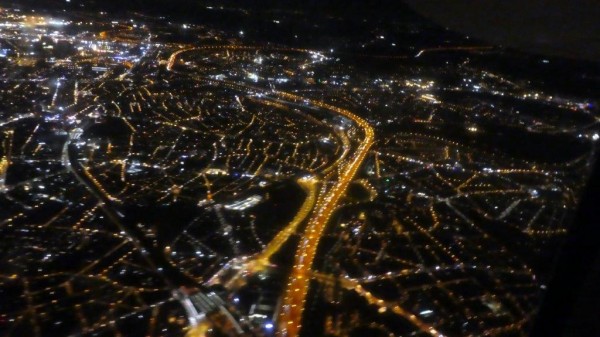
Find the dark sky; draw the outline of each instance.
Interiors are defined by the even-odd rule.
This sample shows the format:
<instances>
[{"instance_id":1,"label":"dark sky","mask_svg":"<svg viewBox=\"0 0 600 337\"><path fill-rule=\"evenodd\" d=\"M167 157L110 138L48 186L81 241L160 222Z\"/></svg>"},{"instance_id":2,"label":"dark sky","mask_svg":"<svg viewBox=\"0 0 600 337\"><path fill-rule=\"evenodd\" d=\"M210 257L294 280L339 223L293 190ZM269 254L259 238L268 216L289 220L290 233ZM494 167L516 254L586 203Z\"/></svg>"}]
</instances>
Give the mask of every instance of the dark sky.
<instances>
[{"instance_id":1,"label":"dark sky","mask_svg":"<svg viewBox=\"0 0 600 337\"><path fill-rule=\"evenodd\" d=\"M404 0L417 11L440 24L474 37L532 52L555 54L575 58L582 58L594 61L600 61L600 0Z\"/></svg>"},{"instance_id":2,"label":"dark sky","mask_svg":"<svg viewBox=\"0 0 600 337\"><path fill-rule=\"evenodd\" d=\"M564 56L600 62L600 0L403 0L426 17L439 24L494 44L500 44L532 52ZM384 20L393 20L395 13L399 17L403 9L400 0L72 0L70 4L74 8L76 3L85 3L89 6L156 11L166 14L187 13L187 16L193 16L194 10L207 4L219 4L231 7L239 6L267 10L271 8L292 9L297 8L324 14L328 13L346 15L374 15ZM0 3L34 4L38 7L56 8L65 5L65 0L0 0Z\"/></svg>"}]
</instances>

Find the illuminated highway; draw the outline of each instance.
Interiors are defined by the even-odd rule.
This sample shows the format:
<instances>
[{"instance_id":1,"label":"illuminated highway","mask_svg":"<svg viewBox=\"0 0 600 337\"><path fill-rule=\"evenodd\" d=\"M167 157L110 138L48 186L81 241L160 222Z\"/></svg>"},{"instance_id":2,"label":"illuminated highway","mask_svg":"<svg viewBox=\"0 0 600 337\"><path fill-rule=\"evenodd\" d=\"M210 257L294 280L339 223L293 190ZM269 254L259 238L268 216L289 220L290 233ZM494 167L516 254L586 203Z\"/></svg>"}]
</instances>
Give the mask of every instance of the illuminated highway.
<instances>
[{"instance_id":1,"label":"illuminated highway","mask_svg":"<svg viewBox=\"0 0 600 337\"><path fill-rule=\"evenodd\" d=\"M317 199L317 186L320 181L313 176L305 176L297 180L298 185L305 191L307 195L300 209L286 227L278 233L260 253L250 259L244 260L237 273L222 285L229 290L240 282L239 281L248 273L254 273L262 271L269 266L271 256L279 251L281 247L285 244L291 235L295 234L298 227L310 214L314 207ZM219 283L219 274L216 275L206 283L210 284L215 284Z\"/></svg>"},{"instance_id":2,"label":"illuminated highway","mask_svg":"<svg viewBox=\"0 0 600 337\"><path fill-rule=\"evenodd\" d=\"M295 262L285 291L278 321L278 336L295 337L299 334L304 306L310 283L310 273L320 240L328 222L340 199L344 195L349 184L353 179L373 143L374 135L373 128L364 120L349 111L320 102L309 100L311 104L337 113L354 121L364 132L365 138L351 160L340 170L341 174L338 182L326 195L320 209L316 210L311 219L297 250ZM284 97L296 100L298 96L287 93L281 93Z\"/></svg>"},{"instance_id":3,"label":"illuminated highway","mask_svg":"<svg viewBox=\"0 0 600 337\"><path fill-rule=\"evenodd\" d=\"M339 168L340 176L336 185L332 187L322 199L319 209L315 209L298 247L293 268L284 294L278 322L278 329L277 334L281 336L292 337L298 336L301 326L302 315L310 283L310 273L320 240L329 220L341 198L360 167L374 141L374 130L366 121L348 110L336 107L326 103L310 99L294 94L282 91L273 90L269 92L279 98L294 102L300 102L336 113L353 121L364 132L364 139L353 155ZM169 59L166 70L172 71L174 65L180 55L185 52L197 50L216 49L236 49L247 50L256 48L240 46L212 47L185 49L173 53ZM251 89L255 92L256 88L227 81L213 80L201 77L196 77L197 79L214 85L246 90ZM290 50L305 52L305 50Z\"/></svg>"},{"instance_id":4,"label":"illuminated highway","mask_svg":"<svg viewBox=\"0 0 600 337\"><path fill-rule=\"evenodd\" d=\"M188 52L196 51L219 50L259 50L257 49L265 50L285 52L293 52L308 53L312 51L307 49L289 48L265 47L242 46L240 45L231 45L229 46L213 46L195 47L182 49L175 52L171 55L168 61L166 68L168 71L172 71L173 66L181 54Z\"/></svg>"},{"instance_id":5,"label":"illuminated highway","mask_svg":"<svg viewBox=\"0 0 600 337\"><path fill-rule=\"evenodd\" d=\"M278 251L284 243L288 240L291 235L295 233L299 224L303 222L310 213L313 208L316 201L317 193L317 186L318 180L313 176L298 178L298 183L307 194L307 196L299 211L288 225L283 230L278 233L275 237L259 255L256 260L259 262L264 262L261 264L267 264L271 256Z\"/></svg>"},{"instance_id":6,"label":"illuminated highway","mask_svg":"<svg viewBox=\"0 0 600 337\"><path fill-rule=\"evenodd\" d=\"M339 201L344 195L373 144L374 136L373 128L364 120L349 111L320 101L309 99L293 93L249 85L242 81L218 80L197 75L191 75L194 79L210 85L237 90L268 99L273 99L306 106L319 108L352 120L357 127L361 129L364 138L355 150L351 150L349 142L341 135L344 150L342 156L327 170L331 173L337 171L338 179L334 185L328 188L324 184L319 196L305 231L302 235L295 256L295 261L283 294L278 316L276 321L277 335L283 337L295 337L300 335L305 304L311 281L314 277L313 264L321 238ZM359 284L354 284L352 290L364 298L370 304L379 307L379 312L391 312L406 319L421 331L432 336L443 336L438 330L420 320L417 316L395 303L382 301L374 296ZM276 237L261 254L249 262L244 263L243 271L258 270L268 265L268 258L282 246L293 232L292 227L296 227L303 220L298 220L297 224L293 222ZM181 50L171 55L166 68L171 71L178 60L178 55L188 51L211 49L230 49L249 50L253 47L233 46L235 47L212 47ZM303 206L295 219L304 218L308 208ZM333 173L324 177L322 182L332 182ZM424 162L410 158L404 159L424 166ZM313 177L310 182L313 188L316 182ZM478 193L471 190L470 194Z\"/></svg>"}]
</instances>

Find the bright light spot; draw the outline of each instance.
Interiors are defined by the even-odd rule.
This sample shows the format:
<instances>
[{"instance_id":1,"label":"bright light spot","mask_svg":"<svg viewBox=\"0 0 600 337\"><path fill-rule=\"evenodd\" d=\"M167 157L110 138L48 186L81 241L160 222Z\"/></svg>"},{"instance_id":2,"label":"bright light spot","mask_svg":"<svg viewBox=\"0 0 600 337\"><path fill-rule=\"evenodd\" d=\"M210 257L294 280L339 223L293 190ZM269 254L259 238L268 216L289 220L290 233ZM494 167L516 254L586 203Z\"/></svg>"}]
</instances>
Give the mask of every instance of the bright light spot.
<instances>
[{"instance_id":1,"label":"bright light spot","mask_svg":"<svg viewBox=\"0 0 600 337\"><path fill-rule=\"evenodd\" d=\"M596 141L600 139L600 135L597 133L596 133L592 135L592 140Z\"/></svg>"},{"instance_id":2,"label":"bright light spot","mask_svg":"<svg viewBox=\"0 0 600 337\"><path fill-rule=\"evenodd\" d=\"M419 315L423 316L427 316L432 314L434 312L431 310L424 310L420 312Z\"/></svg>"}]
</instances>

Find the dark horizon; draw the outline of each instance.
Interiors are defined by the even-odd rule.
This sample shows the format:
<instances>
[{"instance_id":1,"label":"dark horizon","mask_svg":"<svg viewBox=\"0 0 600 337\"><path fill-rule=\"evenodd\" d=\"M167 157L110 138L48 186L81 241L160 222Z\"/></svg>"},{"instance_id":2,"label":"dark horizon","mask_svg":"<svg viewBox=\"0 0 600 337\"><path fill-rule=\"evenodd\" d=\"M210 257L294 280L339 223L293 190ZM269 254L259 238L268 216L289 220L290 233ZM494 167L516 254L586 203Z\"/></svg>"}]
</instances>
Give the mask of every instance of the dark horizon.
<instances>
[{"instance_id":1,"label":"dark horizon","mask_svg":"<svg viewBox=\"0 0 600 337\"><path fill-rule=\"evenodd\" d=\"M300 1L286 0L227 0L223 1L207 0L174 0L170 1L158 0L133 0L124 2L115 0L73 0L68 3L62 0L3 0L0 3L54 10L62 8L74 10L83 9L79 4L83 3L87 9L110 11L117 14L127 11L141 11L149 14L170 16L175 19L193 21L199 16L206 15L206 6L242 8L259 13L262 9L291 12L300 10L312 15L333 15L352 20L361 20L366 17L376 21L384 22L402 15L407 11L414 11L438 25L487 42L541 55L557 56L600 63L600 39L596 33L600 31L600 6L596 1L590 0L569 1L565 0L540 0L530 1L508 0L478 1L462 0L449 2L442 0L392 0L358 1L330 0L323 1L313 0Z\"/></svg>"}]
</instances>

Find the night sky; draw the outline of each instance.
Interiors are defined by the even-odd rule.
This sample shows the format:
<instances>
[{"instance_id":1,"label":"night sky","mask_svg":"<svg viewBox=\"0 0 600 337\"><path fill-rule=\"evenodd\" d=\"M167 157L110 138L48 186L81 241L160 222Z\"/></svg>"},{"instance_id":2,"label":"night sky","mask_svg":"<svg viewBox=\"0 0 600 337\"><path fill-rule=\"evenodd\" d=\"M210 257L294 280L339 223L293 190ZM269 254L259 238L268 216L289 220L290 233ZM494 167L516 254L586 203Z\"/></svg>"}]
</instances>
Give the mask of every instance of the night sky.
<instances>
[{"instance_id":1,"label":"night sky","mask_svg":"<svg viewBox=\"0 0 600 337\"><path fill-rule=\"evenodd\" d=\"M600 61L600 2L595 0L437 0L403 0L426 17L441 25L493 44L499 44L530 52L594 61ZM254 9L303 10L309 17L311 13L338 15L348 18L367 14L383 21L393 19L394 14L406 10L401 1L393 0L307 0L301 1L291 0L129 0L125 2L112 0L71 0L68 6L75 9L78 3L85 3L88 8L104 8L115 11L132 10L144 11L154 14L158 11L163 14L193 18L195 12L207 5L250 8ZM7 3L25 4L53 8L67 5L64 0L0 0L0 4Z\"/></svg>"}]
</instances>

